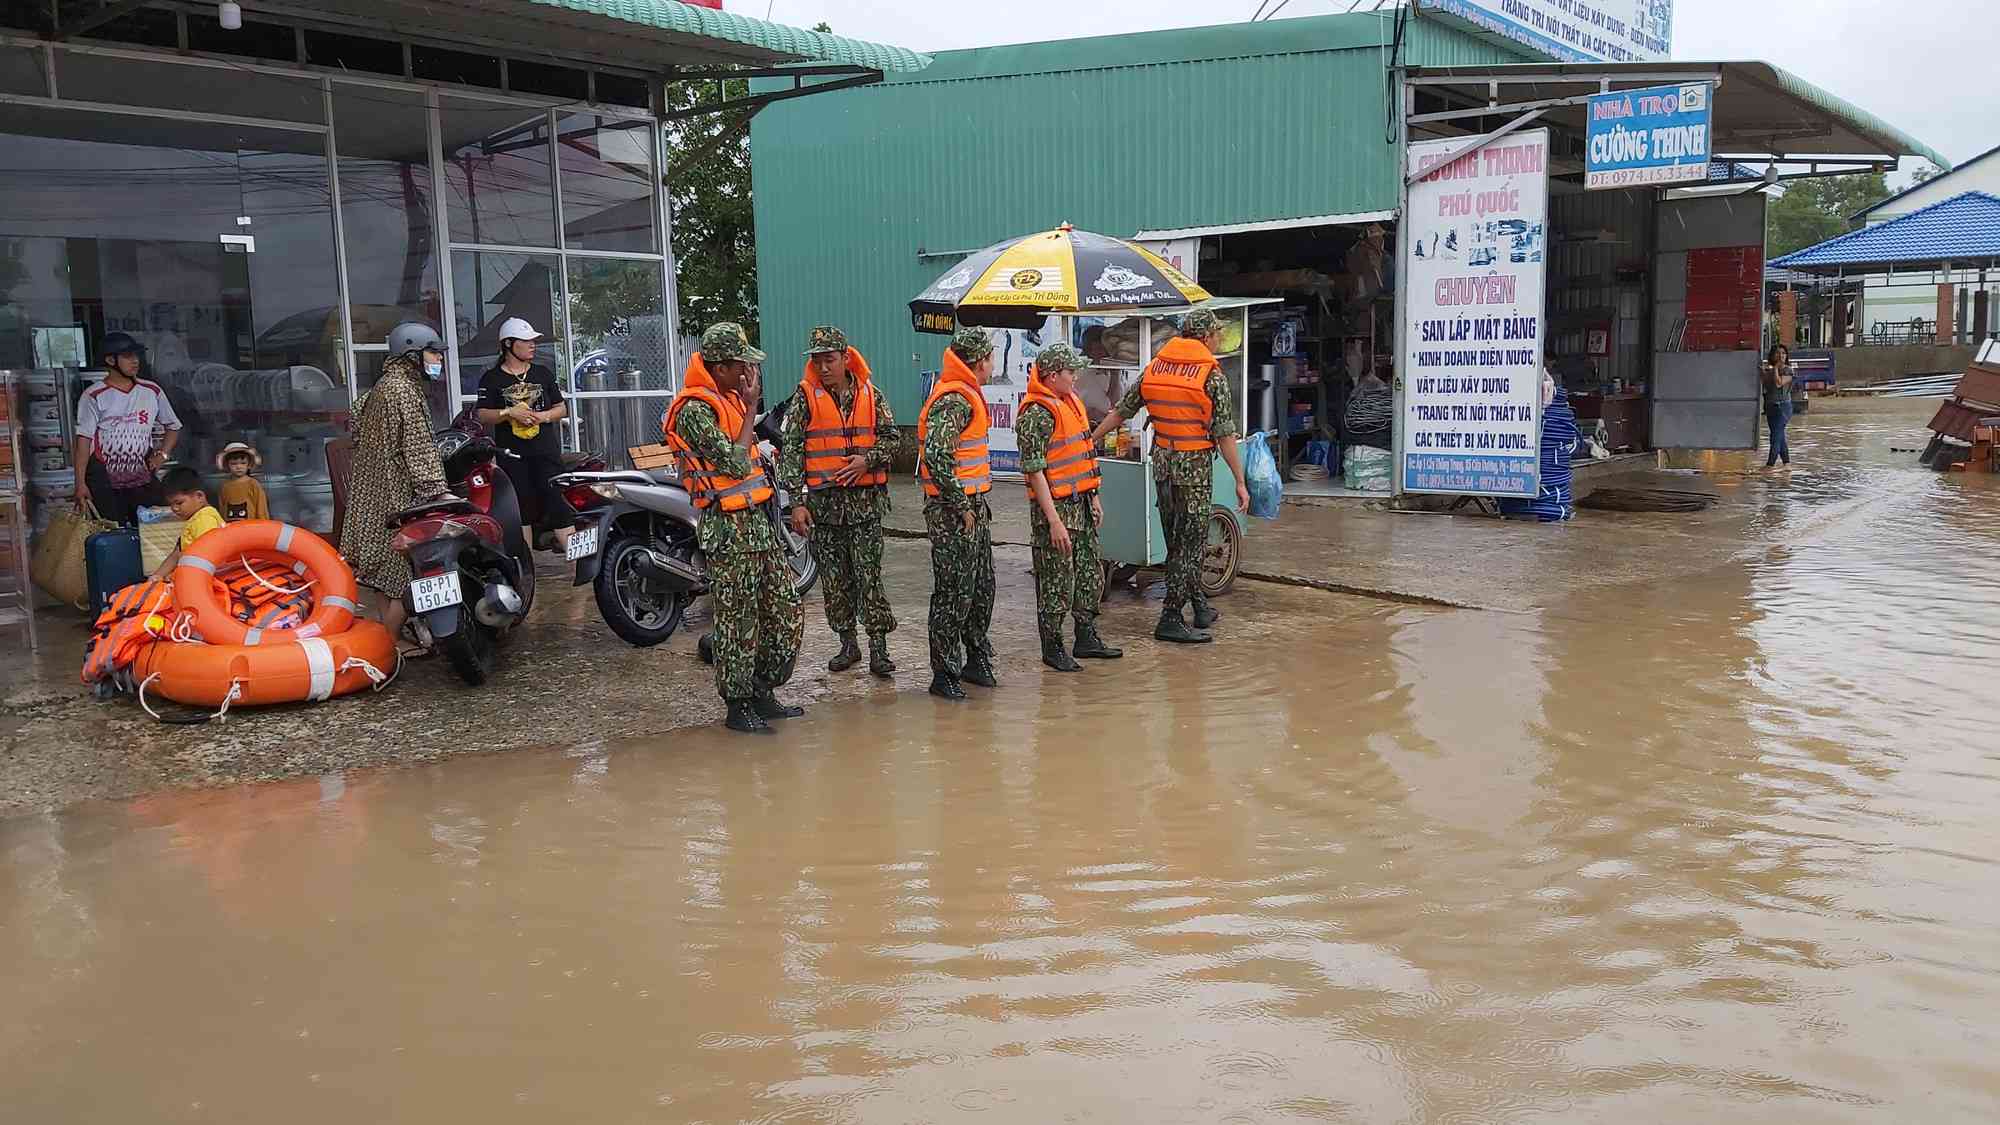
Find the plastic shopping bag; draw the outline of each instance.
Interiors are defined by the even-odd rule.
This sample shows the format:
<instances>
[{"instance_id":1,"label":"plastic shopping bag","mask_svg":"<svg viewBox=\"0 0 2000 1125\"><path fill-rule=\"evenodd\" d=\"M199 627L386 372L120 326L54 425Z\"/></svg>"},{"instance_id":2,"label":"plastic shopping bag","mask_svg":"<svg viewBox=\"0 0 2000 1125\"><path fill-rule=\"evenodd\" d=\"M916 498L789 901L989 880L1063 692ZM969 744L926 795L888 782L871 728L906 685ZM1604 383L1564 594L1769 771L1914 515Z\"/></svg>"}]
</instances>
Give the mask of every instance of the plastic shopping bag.
<instances>
[{"instance_id":1,"label":"plastic shopping bag","mask_svg":"<svg viewBox=\"0 0 2000 1125\"><path fill-rule=\"evenodd\" d=\"M1283 486L1270 445L1269 434L1259 431L1248 439L1244 465L1246 484L1250 499L1250 514L1268 520L1277 520L1283 495Z\"/></svg>"}]
</instances>

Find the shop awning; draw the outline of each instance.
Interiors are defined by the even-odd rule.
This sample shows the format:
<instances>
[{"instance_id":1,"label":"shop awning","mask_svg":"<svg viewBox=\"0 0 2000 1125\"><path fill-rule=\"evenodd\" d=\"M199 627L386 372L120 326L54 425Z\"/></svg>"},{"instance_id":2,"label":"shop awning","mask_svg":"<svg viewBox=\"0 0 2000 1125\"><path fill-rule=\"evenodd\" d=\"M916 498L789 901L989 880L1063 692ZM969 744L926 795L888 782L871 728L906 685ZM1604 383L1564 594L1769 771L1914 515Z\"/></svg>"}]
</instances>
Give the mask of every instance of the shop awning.
<instances>
[{"instance_id":1,"label":"shop awning","mask_svg":"<svg viewBox=\"0 0 2000 1125\"><path fill-rule=\"evenodd\" d=\"M1491 115L1510 115L1527 104L1569 101L1595 92L1706 80L1718 83L1713 103L1713 150L1717 159L1764 163L1893 163L1902 156L1919 157L1947 170L1952 163L1929 146L1879 118L1794 75L1764 62L1672 62L1542 64L1538 63L1478 66L1418 67L1407 71L1409 82L1422 93L1438 95L1452 107L1441 111L1452 116L1439 119L1439 106L1423 105L1412 121L1434 126L1443 120L1478 121L1478 108L1489 107ZM1578 103L1548 105L1541 118L1580 133L1585 130L1585 106Z\"/></svg>"},{"instance_id":2,"label":"shop awning","mask_svg":"<svg viewBox=\"0 0 2000 1125\"><path fill-rule=\"evenodd\" d=\"M902 48L816 32L669 0L316 0L245 0L244 7L368 32L451 43L484 44L514 54L530 49L561 59L584 60L656 73L674 67L769 66L808 63L854 71L905 72L924 69L930 57Z\"/></svg>"},{"instance_id":3,"label":"shop awning","mask_svg":"<svg viewBox=\"0 0 2000 1125\"><path fill-rule=\"evenodd\" d=\"M1825 241L1773 260L1773 266L1810 274L1865 273L1891 269L1952 266L1963 269L2000 267L2000 197L1980 192L1966 192L1897 218Z\"/></svg>"}]
</instances>

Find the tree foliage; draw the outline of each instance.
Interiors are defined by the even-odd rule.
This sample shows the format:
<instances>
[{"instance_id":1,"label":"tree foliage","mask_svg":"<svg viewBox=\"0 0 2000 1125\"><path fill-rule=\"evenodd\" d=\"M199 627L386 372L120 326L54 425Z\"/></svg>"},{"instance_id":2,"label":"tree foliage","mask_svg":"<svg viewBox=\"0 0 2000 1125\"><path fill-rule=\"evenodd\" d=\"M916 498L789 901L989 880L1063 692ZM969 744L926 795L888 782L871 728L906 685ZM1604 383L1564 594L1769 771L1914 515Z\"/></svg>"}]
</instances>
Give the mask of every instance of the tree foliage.
<instances>
[{"instance_id":1,"label":"tree foliage","mask_svg":"<svg viewBox=\"0 0 2000 1125\"><path fill-rule=\"evenodd\" d=\"M726 110L669 122L664 133L666 185L673 216L680 321L683 332L696 333L716 321L737 320L755 337L758 312L754 217L752 207L749 139L750 113ZM666 97L668 110L718 105L748 96L747 80L669 84Z\"/></svg>"},{"instance_id":2,"label":"tree foliage","mask_svg":"<svg viewBox=\"0 0 2000 1125\"><path fill-rule=\"evenodd\" d=\"M1881 173L1855 175L1792 181L1770 207L1770 255L1776 257L1813 245L1857 228L1860 224L1849 217L1891 194Z\"/></svg>"}]
</instances>

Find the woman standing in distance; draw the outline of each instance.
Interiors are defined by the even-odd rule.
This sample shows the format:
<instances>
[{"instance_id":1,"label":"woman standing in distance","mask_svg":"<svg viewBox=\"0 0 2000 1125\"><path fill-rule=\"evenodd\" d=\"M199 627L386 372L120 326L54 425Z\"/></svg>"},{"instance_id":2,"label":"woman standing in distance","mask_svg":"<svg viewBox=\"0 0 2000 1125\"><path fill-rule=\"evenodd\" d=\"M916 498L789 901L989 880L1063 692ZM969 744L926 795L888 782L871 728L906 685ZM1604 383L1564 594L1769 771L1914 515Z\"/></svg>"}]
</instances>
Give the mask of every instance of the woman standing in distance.
<instances>
[{"instance_id":1,"label":"woman standing in distance","mask_svg":"<svg viewBox=\"0 0 2000 1125\"><path fill-rule=\"evenodd\" d=\"M1769 434L1769 452L1766 469L1774 467L1781 461L1789 468L1790 462L1787 428L1793 412L1792 391L1797 371L1790 361L1788 348L1782 344L1773 344L1762 367L1762 380L1765 396L1765 411Z\"/></svg>"}]
</instances>

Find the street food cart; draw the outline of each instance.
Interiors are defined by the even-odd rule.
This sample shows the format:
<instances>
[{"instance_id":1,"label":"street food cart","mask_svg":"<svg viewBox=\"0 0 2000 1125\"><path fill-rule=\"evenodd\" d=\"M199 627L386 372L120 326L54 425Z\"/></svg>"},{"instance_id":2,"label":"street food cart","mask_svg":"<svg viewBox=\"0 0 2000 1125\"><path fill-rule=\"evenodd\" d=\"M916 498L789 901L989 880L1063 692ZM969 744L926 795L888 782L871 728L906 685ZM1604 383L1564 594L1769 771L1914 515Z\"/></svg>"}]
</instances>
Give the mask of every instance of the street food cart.
<instances>
[{"instance_id":1,"label":"street food cart","mask_svg":"<svg viewBox=\"0 0 2000 1125\"><path fill-rule=\"evenodd\" d=\"M1199 306L1220 313L1226 326L1223 350L1216 355L1231 383L1239 419L1248 415L1251 391L1249 358L1250 311L1253 306L1278 303L1276 298L1213 298L1195 305L1130 311L1050 312L1061 327L1059 337L1081 347L1086 328L1102 326L1109 334L1123 327L1129 337L1136 328L1136 350L1092 357L1091 375L1103 379L1112 404L1135 383L1149 360L1172 335L1176 320ZM1159 515L1161 499L1151 454L1153 433L1143 409L1137 417L1125 420L1123 441L1118 433L1108 434L1098 462L1103 520L1099 530L1100 549L1108 574L1117 578L1166 562L1166 543ZM1218 451L1212 470L1212 509L1200 583L1205 594L1216 597L1231 588L1240 566L1245 519L1236 509L1235 477ZM1085 352L1106 350L1100 345Z\"/></svg>"}]
</instances>

